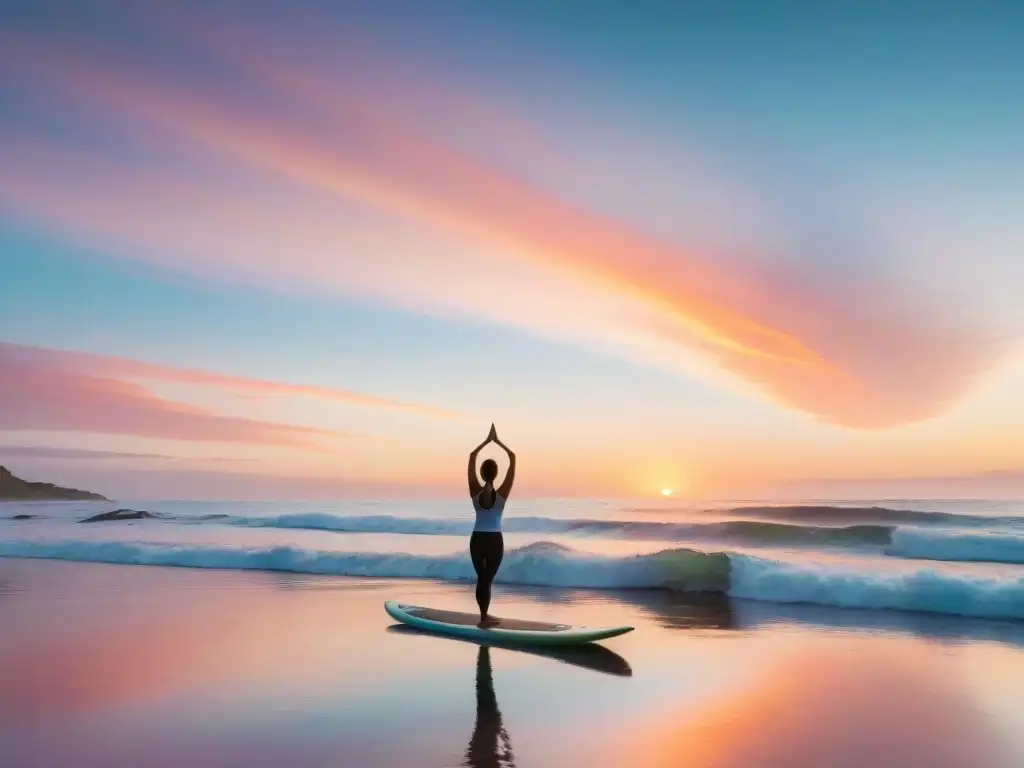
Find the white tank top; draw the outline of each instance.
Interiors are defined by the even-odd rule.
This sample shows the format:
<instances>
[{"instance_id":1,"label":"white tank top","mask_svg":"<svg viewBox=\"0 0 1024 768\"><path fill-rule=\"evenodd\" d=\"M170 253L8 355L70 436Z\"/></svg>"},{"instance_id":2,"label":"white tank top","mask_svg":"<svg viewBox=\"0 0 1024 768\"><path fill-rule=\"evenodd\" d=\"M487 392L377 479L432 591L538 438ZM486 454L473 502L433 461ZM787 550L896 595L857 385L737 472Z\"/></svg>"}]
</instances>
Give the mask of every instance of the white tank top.
<instances>
[{"instance_id":1,"label":"white tank top","mask_svg":"<svg viewBox=\"0 0 1024 768\"><path fill-rule=\"evenodd\" d=\"M495 492L494 504L490 509L486 509L481 506L479 495L472 497L473 506L476 516L474 531L485 532L501 532L501 524L504 507L506 502L504 498L499 494Z\"/></svg>"}]
</instances>

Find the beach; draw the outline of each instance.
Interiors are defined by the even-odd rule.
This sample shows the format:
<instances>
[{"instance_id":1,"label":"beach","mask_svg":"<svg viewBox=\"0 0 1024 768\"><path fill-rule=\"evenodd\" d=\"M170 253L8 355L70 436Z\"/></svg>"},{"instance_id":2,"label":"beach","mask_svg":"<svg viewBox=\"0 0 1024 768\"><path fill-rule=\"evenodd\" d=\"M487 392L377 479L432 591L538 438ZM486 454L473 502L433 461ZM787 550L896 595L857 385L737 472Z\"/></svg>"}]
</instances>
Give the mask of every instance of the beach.
<instances>
[{"instance_id":1,"label":"beach","mask_svg":"<svg viewBox=\"0 0 1024 768\"><path fill-rule=\"evenodd\" d=\"M1024 314L1020 214L1024 4L985 4L611 3L39 2L0 8L0 768L1024 768Z\"/></svg>"},{"instance_id":2,"label":"beach","mask_svg":"<svg viewBox=\"0 0 1024 768\"><path fill-rule=\"evenodd\" d=\"M1012 766L1024 763L1024 716L1018 707L1024 684L1024 622L922 611L879 610L747 599L718 591L499 583L495 598L496 615L595 626L628 624L636 630L586 651L550 652L479 646L470 642L420 634L396 625L382 607L386 598L466 612L474 608L471 582L444 574L456 542L443 535L405 534L403 543L368 532L361 537L363 560L290 560L293 570L248 568L239 560L212 568L69 561L54 557L0 557L0 751L7 766L470 766ZM81 505L25 504L40 517L30 521L3 521L3 546L53 547L64 541L63 554L110 560L160 552L197 553L256 552L253 532L296 550L318 536L321 548L359 549L360 534L209 525L169 518L87 526L70 523L84 509ZM384 557L386 547L422 554L411 561L437 569L416 578L302 573L300 565L355 562L409 563ZM610 563L624 556L623 544L577 539L576 547ZM979 584L1015 578L1016 564L1002 577L987 563L971 577ZM562 572L561 581L587 580L579 564ZM640 563L651 547L631 542Z\"/></svg>"}]
</instances>

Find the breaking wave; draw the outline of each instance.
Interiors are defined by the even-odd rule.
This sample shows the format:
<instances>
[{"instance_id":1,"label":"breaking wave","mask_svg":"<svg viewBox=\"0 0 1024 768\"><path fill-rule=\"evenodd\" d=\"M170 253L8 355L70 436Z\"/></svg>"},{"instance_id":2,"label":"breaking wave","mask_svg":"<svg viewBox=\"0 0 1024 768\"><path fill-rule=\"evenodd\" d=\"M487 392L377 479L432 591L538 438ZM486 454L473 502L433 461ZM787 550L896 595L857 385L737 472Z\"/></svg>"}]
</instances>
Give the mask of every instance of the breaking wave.
<instances>
[{"instance_id":1,"label":"breaking wave","mask_svg":"<svg viewBox=\"0 0 1024 768\"><path fill-rule=\"evenodd\" d=\"M787 563L746 555L701 552L688 549L672 549L645 555L613 556L582 553L552 542L540 542L508 551L497 580L502 583L542 586L607 589L642 588L723 592L735 597L782 603L811 603L831 606L919 611L989 618L1024 619L1024 576L998 577L922 569L910 572L891 573L840 566ZM472 580L473 568L466 553L443 555L321 551L288 546L262 548L180 545L119 541L69 540L61 541L28 540L0 542L0 556L221 569L253 569L350 576Z\"/></svg>"},{"instance_id":2,"label":"breaking wave","mask_svg":"<svg viewBox=\"0 0 1024 768\"><path fill-rule=\"evenodd\" d=\"M730 596L780 603L809 603L842 607L906 610L1000 619L1024 619L1024 577L983 577L969 574L920 570L902 573L866 572L849 569L780 562L748 556L732 556Z\"/></svg>"},{"instance_id":3,"label":"breaking wave","mask_svg":"<svg viewBox=\"0 0 1024 768\"><path fill-rule=\"evenodd\" d=\"M886 554L913 559L970 562L987 562L1013 564L1024 564L1024 537L1010 533L965 533L952 531L900 528L895 531L891 545Z\"/></svg>"},{"instance_id":4,"label":"breaking wave","mask_svg":"<svg viewBox=\"0 0 1024 768\"><path fill-rule=\"evenodd\" d=\"M128 564L242 570L264 570L347 576L392 578L422 578L444 580L472 580L476 577L468 554L432 555L425 554L321 551L289 546L257 548L211 545L177 545L142 542L73 540L57 541L27 540L0 542L0 556L40 558ZM621 557L582 553L553 542L539 542L506 552L497 581L510 584L583 588L667 588L685 591L725 591L728 587L730 561L725 554L676 549L651 554Z\"/></svg>"}]
</instances>

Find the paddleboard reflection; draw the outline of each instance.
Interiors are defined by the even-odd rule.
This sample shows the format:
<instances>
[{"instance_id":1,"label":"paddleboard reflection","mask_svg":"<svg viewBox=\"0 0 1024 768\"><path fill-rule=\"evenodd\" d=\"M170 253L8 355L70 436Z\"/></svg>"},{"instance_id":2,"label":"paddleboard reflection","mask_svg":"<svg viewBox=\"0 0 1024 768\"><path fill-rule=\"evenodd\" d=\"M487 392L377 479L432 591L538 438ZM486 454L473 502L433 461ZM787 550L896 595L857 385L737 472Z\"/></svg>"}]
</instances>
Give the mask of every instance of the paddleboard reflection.
<instances>
[{"instance_id":1,"label":"paddleboard reflection","mask_svg":"<svg viewBox=\"0 0 1024 768\"><path fill-rule=\"evenodd\" d=\"M468 643L484 647L491 647L548 658L568 664L598 672L624 677L632 677L632 670L627 660L607 647L592 643L575 646L557 647L530 647L519 644L507 645L490 641L485 643L473 639L442 635L402 624L388 626L387 631L397 634L416 635L430 637L440 640Z\"/></svg>"}]
</instances>

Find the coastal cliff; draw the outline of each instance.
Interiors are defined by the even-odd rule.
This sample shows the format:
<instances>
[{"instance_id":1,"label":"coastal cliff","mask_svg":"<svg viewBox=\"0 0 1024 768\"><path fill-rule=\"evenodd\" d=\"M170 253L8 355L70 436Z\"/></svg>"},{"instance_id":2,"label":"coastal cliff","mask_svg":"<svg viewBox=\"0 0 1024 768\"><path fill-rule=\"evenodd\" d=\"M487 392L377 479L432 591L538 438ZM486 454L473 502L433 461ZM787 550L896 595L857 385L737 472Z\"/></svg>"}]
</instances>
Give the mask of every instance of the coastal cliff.
<instances>
[{"instance_id":1,"label":"coastal cliff","mask_svg":"<svg viewBox=\"0 0 1024 768\"><path fill-rule=\"evenodd\" d=\"M107 501L106 497L99 494L81 490L57 486L51 483L26 481L13 475L6 467L0 465L0 500L92 500Z\"/></svg>"}]
</instances>

